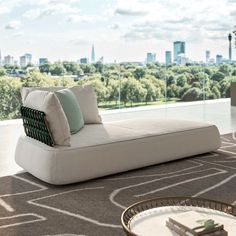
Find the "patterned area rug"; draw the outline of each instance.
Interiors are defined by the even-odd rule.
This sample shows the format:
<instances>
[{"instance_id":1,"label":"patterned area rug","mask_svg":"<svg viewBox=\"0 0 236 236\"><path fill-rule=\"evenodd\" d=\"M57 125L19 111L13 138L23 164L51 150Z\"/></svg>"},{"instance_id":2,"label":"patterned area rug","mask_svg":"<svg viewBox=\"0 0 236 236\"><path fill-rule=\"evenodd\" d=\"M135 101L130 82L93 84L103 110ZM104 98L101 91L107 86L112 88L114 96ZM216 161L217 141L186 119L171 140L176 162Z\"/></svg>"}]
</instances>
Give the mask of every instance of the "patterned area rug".
<instances>
[{"instance_id":1,"label":"patterned area rug","mask_svg":"<svg viewBox=\"0 0 236 236\"><path fill-rule=\"evenodd\" d=\"M61 187L48 185L26 173L17 175L4 177L0 178L0 235L7 236L11 235L28 236L64 235L91 236L117 236L124 235L120 223L120 217L123 210L128 206L138 201L154 197L177 196L196 196L223 201L227 203L236 204L236 141L233 134L222 136L222 147L216 153L210 153L150 167L124 173L81 183Z\"/></svg>"}]
</instances>

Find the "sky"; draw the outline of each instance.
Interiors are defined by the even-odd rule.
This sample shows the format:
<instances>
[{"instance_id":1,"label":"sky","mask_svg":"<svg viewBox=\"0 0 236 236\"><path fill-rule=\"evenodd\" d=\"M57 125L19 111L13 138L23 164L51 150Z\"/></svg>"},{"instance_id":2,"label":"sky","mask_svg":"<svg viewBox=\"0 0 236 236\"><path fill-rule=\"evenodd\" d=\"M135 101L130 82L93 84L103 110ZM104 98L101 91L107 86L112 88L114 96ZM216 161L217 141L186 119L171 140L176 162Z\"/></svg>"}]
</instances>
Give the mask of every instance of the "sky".
<instances>
[{"instance_id":1,"label":"sky","mask_svg":"<svg viewBox=\"0 0 236 236\"><path fill-rule=\"evenodd\" d=\"M25 53L32 53L33 61L37 62L39 57L47 57L50 61L65 60L76 61L80 58L85 57L91 58L91 48L94 43L96 60L103 56L105 62L138 61L144 61L147 52L156 53L158 61L163 62L165 57L165 51L169 50L173 52L173 41L186 41L186 56L196 61L205 60L205 50L211 50L211 58L215 58L216 54L222 54L224 58L228 58L228 34L233 31L236 20L236 0L112 0L0 0L0 49L3 56L10 54L17 60ZM233 48L233 58L236 59L236 50Z\"/></svg>"}]
</instances>

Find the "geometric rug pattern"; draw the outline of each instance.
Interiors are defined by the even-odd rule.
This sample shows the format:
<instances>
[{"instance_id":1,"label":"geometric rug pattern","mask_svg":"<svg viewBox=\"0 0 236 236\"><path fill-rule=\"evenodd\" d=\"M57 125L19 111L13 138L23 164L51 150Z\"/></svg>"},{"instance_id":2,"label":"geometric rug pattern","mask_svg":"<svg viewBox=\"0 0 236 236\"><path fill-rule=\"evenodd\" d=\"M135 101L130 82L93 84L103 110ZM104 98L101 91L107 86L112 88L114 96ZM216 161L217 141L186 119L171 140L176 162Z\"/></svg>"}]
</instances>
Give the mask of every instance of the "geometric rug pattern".
<instances>
[{"instance_id":1,"label":"geometric rug pattern","mask_svg":"<svg viewBox=\"0 0 236 236\"><path fill-rule=\"evenodd\" d=\"M117 236L124 235L121 227L120 220L121 215L124 209L135 202L155 197L176 196L189 196L206 198L217 200L236 205L236 139L234 133L221 136L222 146L217 152L209 153L140 169L106 177L75 184L63 186L55 186L49 185L35 178L27 173L4 177L0 178L0 235L7 236L72 236Z\"/></svg>"}]
</instances>

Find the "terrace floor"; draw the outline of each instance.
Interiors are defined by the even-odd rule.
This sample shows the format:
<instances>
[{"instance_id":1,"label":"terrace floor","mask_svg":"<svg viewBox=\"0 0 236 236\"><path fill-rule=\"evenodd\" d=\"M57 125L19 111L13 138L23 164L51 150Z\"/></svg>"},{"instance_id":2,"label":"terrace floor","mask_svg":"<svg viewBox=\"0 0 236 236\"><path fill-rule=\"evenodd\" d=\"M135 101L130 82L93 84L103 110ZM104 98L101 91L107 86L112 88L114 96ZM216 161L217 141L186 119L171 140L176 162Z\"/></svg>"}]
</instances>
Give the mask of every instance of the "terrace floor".
<instances>
[{"instance_id":1,"label":"terrace floor","mask_svg":"<svg viewBox=\"0 0 236 236\"><path fill-rule=\"evenodd\" d=\"M120 110L106 111L101 111L101 115L104 122L119 120L143 118L160 118L164 119L168 118L177 119L182 119L199 121L203 121L215 124L219 129L221 134L224 134L236 131L236 107L231 107L230 103L230 99L218 99L220 100L215 100L203 102L195 102L172 104L168 105L152 106L143 107L135 108L129 108ZM14 152L18 137L23 133L23 129L21 120L13 120L11 121L4 121L0 122L0 176L4 176L16 173L23 170L14 162Z\"/></svg>"}]
</instances>

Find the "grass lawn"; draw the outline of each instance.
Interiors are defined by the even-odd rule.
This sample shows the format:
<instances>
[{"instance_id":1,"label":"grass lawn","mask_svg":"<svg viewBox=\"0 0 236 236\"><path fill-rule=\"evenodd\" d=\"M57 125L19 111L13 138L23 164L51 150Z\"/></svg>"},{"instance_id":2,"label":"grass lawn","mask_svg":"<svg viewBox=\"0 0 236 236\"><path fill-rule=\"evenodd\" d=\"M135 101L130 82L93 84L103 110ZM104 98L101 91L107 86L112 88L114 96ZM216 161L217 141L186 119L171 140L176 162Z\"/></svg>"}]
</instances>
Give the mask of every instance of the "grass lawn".
<instances>
[{"instance_id":1,"label":"grass lawn","mask_svg":"<svg viewBox=\"0 0 236 236\"><path fill-rule=\"evenodd\" d=\"M137 107L142 106L157 105L166 104L165 100L158 100L160 101L156 101L148 102L149 103L144 102L130 103L126 103L126 106L123 105L125 104L121 102L119 107L119 103L115 104L117 103L115 101L107 102L102 102L98 104L99 109L102 110L109 110L123 108ZM167 102L169 104L175 103L179 101L179 99L168 99Z\"/></svg>"}]
</instances>

